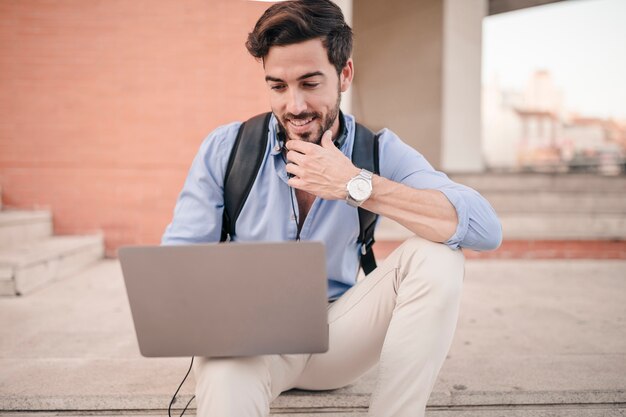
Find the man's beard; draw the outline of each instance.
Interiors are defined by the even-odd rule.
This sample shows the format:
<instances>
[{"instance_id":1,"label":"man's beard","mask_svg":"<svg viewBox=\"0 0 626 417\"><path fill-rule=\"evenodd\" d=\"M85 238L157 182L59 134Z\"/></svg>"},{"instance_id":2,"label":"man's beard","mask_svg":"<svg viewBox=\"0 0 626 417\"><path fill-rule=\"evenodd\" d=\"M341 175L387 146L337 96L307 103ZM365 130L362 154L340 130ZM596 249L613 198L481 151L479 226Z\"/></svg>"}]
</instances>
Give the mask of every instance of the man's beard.
<instances>
[{"instance_id":1,"label":"man's beard","mask_svg":"<svg viewBox=\"0 0 626 417\"><path fill-rule=\"evenodd\" d=\"M289 113L284 114L281 121L277 116L277 120L279 125L279 130L285 134L286 140L299 139L308 142L320 145L323 134L332 127L339 113L341 98L341 92L339 91L337 100L334 108L331 109L324 119L321 113L313 112L307 112L296 115ZM307 132L301 135L296 135L296 137L291 137L288 130L284 127L289 123L289 120L305 120L313 117L316 120L321 120L321 126L317 131ZM310 122L313 123L314 120Z\"/></svg>"}]
</instances>

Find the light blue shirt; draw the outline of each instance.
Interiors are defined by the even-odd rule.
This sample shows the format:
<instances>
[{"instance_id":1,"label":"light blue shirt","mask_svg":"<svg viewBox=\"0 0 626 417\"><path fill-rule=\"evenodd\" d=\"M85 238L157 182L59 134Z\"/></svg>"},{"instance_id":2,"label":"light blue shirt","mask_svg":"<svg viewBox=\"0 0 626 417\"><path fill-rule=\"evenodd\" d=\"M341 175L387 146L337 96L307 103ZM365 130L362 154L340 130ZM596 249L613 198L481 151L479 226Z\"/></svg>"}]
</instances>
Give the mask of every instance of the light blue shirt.
<instances>
[{"instance_id":1,"label":"light blue shirt","mask_svg":"<svg viewBox=\"0 0 626 417\"><path fill-rule=\"evenodd\" d=\"M441 191L455 207L458 217L458 225L454 234L445 244L454 249L462 247L478 250L497 249L502 239L501 225L492 207L480 194L468 187L453 182L443 173L435 170L418 151L404 143L391 130L383 129L379 136L379 164L381 176L417 189L436 189ZM216 242L220 241L223 209L223 181L229 156L241 123L235 122L216 129L204 140L193 162L175 207L173 220L168 226L162 238L162 244L168 245ZM293 191L288 185L284 159L278 147L276 119L272 115L266 153L257 178L236 223L236 241L284 241L296 239L297 227L292 210L298 215L298 208ZM324 200L316 197L300 231L300 240L323 241L326 249L329 300L337 298L355 283L360 265L360 246L357 242L359 223L357 209L350 206L343 200ZM345 115L346 139L340 149L346 156L351 157L354 140L355 121L353 116Z\"/></svg>"}]
</instances>

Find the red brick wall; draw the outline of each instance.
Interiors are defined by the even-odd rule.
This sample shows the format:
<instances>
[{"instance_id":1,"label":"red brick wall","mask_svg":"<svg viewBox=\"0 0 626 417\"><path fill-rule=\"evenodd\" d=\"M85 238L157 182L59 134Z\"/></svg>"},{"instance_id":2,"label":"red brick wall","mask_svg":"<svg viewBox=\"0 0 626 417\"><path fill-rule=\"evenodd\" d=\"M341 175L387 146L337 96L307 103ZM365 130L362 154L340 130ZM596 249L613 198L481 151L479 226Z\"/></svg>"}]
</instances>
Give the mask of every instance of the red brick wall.
<instances>
[{"instance_id":1,"label":"red brick wall","mask_svg":"<svg viewBox=\"0 0 626 417\"><path fill-rule=\"evenodd\" d=\"M244 44L247 33L268 4L241 0L118 0L96 1L70 0L0 0L0 181L5 206L23 208L48 207L53 211L55 234L74 234L104 230L108 255L122 244L157 243L172 214L174 203L192 159L202 139L216 126L267 110L267 101L260 64L247 54Z\"/></svg>"}]
</instances>

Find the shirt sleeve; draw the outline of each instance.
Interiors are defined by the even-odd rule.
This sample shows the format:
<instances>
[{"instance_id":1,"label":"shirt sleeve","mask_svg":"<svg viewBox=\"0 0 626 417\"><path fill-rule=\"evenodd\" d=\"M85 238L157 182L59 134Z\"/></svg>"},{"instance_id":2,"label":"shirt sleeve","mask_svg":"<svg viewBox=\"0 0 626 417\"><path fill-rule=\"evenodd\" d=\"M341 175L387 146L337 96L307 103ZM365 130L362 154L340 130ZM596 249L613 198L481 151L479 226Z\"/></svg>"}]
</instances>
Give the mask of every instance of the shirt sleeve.
<instances>
[{"instance_id":1,"label":"shirt sleeve","mask_svg":"<svg viewBox=\"0 0 626 417\"><path fill-rule=\"evenodd\" d=\"M380 152L380 170L381 176L417 189L436 189L443 193L457 211L458 223L455 233L445 244L454 249L461 247L476 250L494 250L501 244L502 236L502 230L500 222L494 210L487 200L476 191L466 186L454 182L444 173L434 169L426 159L417 151L403 142L391 130L385 129L380 132L379 146Z\"/></svg>"},{"instance_id":2,"label":"shirt sleeve","mask_svg":"<svg viewBox=\"0 0 626 417\"><path fill-rule=\"evenodd\" d=\"M227 164L240 124L238 122L220 127L211 133L203 142L193 161L182 190L177 200L172 221L167 227L162 237L161 245L170 245L215 242L220 241L223 210L223 181Z\"/></svg>"}]
</instances>

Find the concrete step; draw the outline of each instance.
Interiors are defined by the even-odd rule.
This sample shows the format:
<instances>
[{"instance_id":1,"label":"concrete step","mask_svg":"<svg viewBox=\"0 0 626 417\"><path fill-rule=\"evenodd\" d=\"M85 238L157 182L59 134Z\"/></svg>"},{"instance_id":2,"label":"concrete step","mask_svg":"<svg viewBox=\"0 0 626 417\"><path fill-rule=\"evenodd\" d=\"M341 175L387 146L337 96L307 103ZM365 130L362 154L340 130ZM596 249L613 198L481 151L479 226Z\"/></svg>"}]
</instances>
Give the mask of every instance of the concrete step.
<instances>
[{"instance_id":1,"label":"concrete step","mask_svg":"<svg viewBox=\"0 0 626 417\"><path fill-rule=\"evenodd\" d=\"M554 175L546 174L506 174L484 173L482 174L459 174L450 176L453 180L476 189L492 204L502 223L505 240L615 240L626 240L626 176L608 177L599 175L583 174ZM381 241L403 240L412 235L408 230L387 219L382 219L376 233L376 240Z\"/></svg>"},{"instance_id":2,"label":"concrete step","mask_svg":"<svg viewBox=\"0 0 626 417\"><path fill-rule=\"evenodd\" d=\"M6 296L21 295L32 291L51 281L67 276L102 258L104 253L103 237L99 235L90 235L86 236L60 236L48 238L34 242L23 243L0 249L0 295Z\"/></svg>"},{"instance_id":3,"label":"concrete step","mask_svg":"<svg viewBox=\"0 0 626 417\"><path fill-rule=\"evenodd\" d=\"M624 417L626 413L626 407L617 407L611 403L607 405L584 405L574 406L552 405L541 407L507 406L489 407L461 407L427 408L425 417L559 417ZM135 410L95 411L68 411L15 413L11 412L5 413L0 412L1 417L97 417L129 416L138 417L162 417L168 414L166 409L160 410ZM338 409L284 410L273 410L269 415L285 417L368 417L367 411L360 408L342 408ZM196 415L196 409L188 409L184 415ZM173 415L179 416L182 409L173 410Z\"/></svg>"},{"instance_id":4,"label":"concrete step","mask_svg":"<svg viewBox=\"0 0 626 417\"><path fill-rule=\"evenodd\" d=\"M539 240L543 239L578 240L626 240L626 215L619 213L588 214L584 213L504 213L499 215L503 230L503 236L505 240ZM412 232L390 219L382 218L376 232L376 241L391 241L404 240L412 236Z\"/></svg>"},{"instance_id":5,"label":"concrete step","mask_svg":"<svg viewBox=\"0 0 626 417\"><path fill-rule=\"evenodd\" d=\"M52 216L49 211L39 210L34 211L16 210L4 210L0 212L0 248L12 247L19 244L23 243L36 241L43 238L49 238L52 234Z\"/></svg>"},{"instance_id":6,"label":"concrete step","mask_svg":"<svg viewBox=\"0 0 626 417\"><path fill-rule=\"evenodd\" d=\"M585 416L602 416L601 412L626 406L622 376L624 354L603 354L598 352L593 354L512 355L508 353L501 359L493 359L487 354L471 355L467 358L448 360L429 399L427 409L431 414L445 416L462 415L476 417L483 415L492 416ZM176 358L156 359L89 358L95 354L88 352L84 358L34 358L27 356L15 360L0 359L6 382L4 393L0 393L2 404L0 414L12 412L22 415L44 411L60 416L79 415L128 415L141 410L148 415L166 415L167 407L189 364L189 359ZM271 403L272 415L353 415L366 415L378 370L374 368L355 383L344 388L327 391L311 391L291 390L283 393ZM174 405L178 416L182 408L192 398L195 382L191 373ZM487 368L482 370L477 363L461 363L467 359L480 361ZM187 413L195 414L196 402L192 401ZM498 334L485 334L489 340L500 339ZM579 409L596 411L594 414L575 413ZM543 410L545 414L524 414L534 410ZM584 371L592 371L598 374L580 376ZM511 370L526 368L523 372L510 374ZM38 378L42 386L26 378ZM568 376L569 380L553 380L561 376ZM78 345L80 341L72 340L69 344ZM535 384L538 388L528 387L527 383ZM503 324L507 332L511 330L507 324ZM453 382L464 381L468 386ZM532 343L534 335L526 338Z\"/></svg>"},{"instance_id":7,"label":"concrete step","mask_svg":"<svg viewBox=\"0 0 626 417\"><path fill-rule=\"evenodd\" d=\"M626 261L541 261L467 261L460 316L454 340L430 399L427 416L444 417L478 417L619 416L626 403L626 340L623 336ZM119 263L113 260L107 260L28 297L0 299L0 414L18 416L165 415L168 402L189 366L189 358L143 358L139 355ZM293 390L283 394L271 404L274 415L313 416L364 416L378 374L375 367L355 383L338 390L319 392ZM177 409L192 396L194 383L192 374L183 387Z\"/></svg>"},{"instance_id":8,"label":"concrete step","mask_svg":"<svg viewBox=\"0 0 626 417\"><path fill-rule=\"evenodd\" d=\"M598 192L626 193L626 175L612 177L589 174L542 174L530 173L526 174L504 173L477 173L475 174L460 174L450 175L452 180L471 187L482 193L489 191L560 191L581 192L585 191Z\"/></svg>"},{"instance_id":9,"label":"concrete step","mask_svg":"<svg viewBox=\"0 0 626 417\"><path fill-rule=\"evenodd\" d=\"M559 213L585 213L590 215L609 213L626 215L626 192L580 191L532 191L528 190L518 191L489 191L481 193L490 203L499 215L511 213L542 213L546 214Z\"/></svg>"},{"instance_id":10,"label":"concrete step","mask_svg":"<svg viewBox=\"0 0 626 417\"><path fill-rule=\"evenodd\" d=\"M559 213L543 214L539 213L517 214L504 214L500 215L503 231L504 239L559 239L586 240L590 239L621 240L626 239L626 215L621 213L601 214L571 213Z\"/></svg>"}]
</instances>

